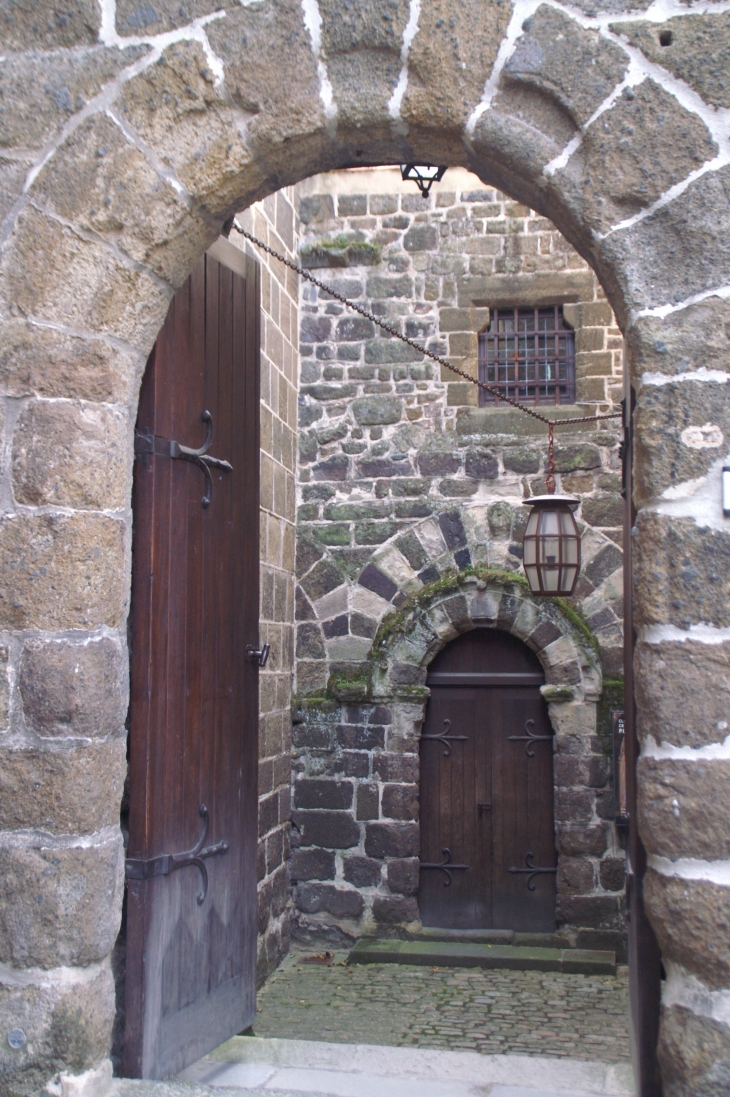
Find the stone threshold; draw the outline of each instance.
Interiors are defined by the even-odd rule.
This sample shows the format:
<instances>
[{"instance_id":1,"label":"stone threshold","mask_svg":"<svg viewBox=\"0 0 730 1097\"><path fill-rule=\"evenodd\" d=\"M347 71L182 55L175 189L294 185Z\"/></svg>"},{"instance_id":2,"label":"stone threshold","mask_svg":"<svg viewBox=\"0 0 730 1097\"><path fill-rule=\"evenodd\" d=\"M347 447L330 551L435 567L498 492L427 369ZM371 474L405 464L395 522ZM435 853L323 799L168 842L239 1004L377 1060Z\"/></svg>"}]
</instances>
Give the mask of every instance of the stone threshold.
<instances>
[{"instance_id":1,"label":"stone threshold","mask_svg":"<svg viewBox=\"0 0 730 1097\"><path fill-rule=\"evenodd\" d=\"M535 932L523 932L505 929L451 929L425 926L413 931L409 931L396 939L406 940L453 941L459 942L466 941L544 948L569 949L580 947L568 936L561 933ZM381 934L377 940L394 939Z\"/></svg>"},{"instance_id":2,"label":"stone threshold","mask_svg":"<svg viewBox=\"0 0 730 1097\"><path fill-rule=\"evenodd\" d=\"M238 1092L273 1097L483 1097L633 1097L634 1089L631 1066L563 1058L499 1055L486 1056L470 1051L462 1052L236 1036L167 1083L115 1081L115 1097L221 1097Z\"/></svg>"},{"instance_id":3,"label":"stone threshold","mask_svg":"<svg viewBox=\"0 0 730 1097\"><path fill-rule=\"evenodd\" d=\"M388 963L442 967L476 967L487 969L532 970L591 975L616 975L615 952L564 948L531 947L515 945L493 944L470 940L453 941L403 940L371 940L361 939L350 951L347 962L351 964Z\"/></svg>"}]
</instances>

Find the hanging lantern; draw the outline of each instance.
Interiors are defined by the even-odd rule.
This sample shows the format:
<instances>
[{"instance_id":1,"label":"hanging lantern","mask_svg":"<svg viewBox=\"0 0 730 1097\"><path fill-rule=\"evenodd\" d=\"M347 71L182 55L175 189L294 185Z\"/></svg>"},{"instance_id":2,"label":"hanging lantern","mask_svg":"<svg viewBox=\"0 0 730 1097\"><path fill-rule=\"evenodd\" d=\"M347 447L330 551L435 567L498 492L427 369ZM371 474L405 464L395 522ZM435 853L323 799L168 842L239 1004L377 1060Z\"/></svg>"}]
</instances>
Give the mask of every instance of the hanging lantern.
<instances>
[{"instance_id":1,"label":"hanging lantern","mask_svg":"<svg viewBox=\"0 0 730 1097\"><path fill-rule=\"evenodd\" d=\"M581 561L581 544L580 535L573 513L581 501L572 497L555 494L554 421L548 424L548 441L546 479L547 495L533 497L527 501L532 508L523 537L523 564L531 592L535 594L557 596L572 594L579 574Z\"/></svg>"},{"instance_id":2,"label":"hanging lantern","mask_svg":"<svg viewBox=\"0 0 730 1097\"><path fill-rule=\"evenodd\" d=\"M559 596L572 594L579 574L581 559L581 545L580 536L573 513L579 504L579 500L566 496L550 494L529 499L532 509L529 516L523 540L523 564L531 591L535 594Z\"/></svg>"},{"instance_id":3,"label":"hanging lantern","mask_svg":"<svg viewBox=\"0 0 730 1097\"><path fill-rule=\"evenodd\" d=\"M408 164L402 164L401 169L402 179L414 181L418 187L423 197L428 197L432 184L441 180L447 169L447 166L439 166Z\"/></svg>"}]
</instances>

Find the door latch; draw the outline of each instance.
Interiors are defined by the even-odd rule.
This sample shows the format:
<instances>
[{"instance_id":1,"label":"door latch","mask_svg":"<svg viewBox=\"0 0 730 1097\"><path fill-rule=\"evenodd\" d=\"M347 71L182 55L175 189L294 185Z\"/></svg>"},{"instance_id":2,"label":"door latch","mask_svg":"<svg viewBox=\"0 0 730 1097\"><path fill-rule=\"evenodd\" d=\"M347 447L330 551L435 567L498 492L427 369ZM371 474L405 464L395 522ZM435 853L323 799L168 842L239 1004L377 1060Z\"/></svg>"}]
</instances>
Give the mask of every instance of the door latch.
<instances>
[{"instance_id":1,"label":"door latch","mask_svg":"<svg viewBox=\"0 0 730 1097\"><path fill-rule=\"evenodd\" d=\"M484 812L488 812L492 810L492 803L487 803L481 802L477 804L478 815L480 819Z\"/></svg>"},{"instance_id":2,"label":"door latch","mask_svg":"<svg viewBox=\"0 0 730 1097\"><path fill-rule=\"evenodd\" d=\"M252 662L264 668L268 660L270 652L270 645L267 643L260 649L251 644L247 645L246 650L246 657Z\"/></svg>"}]
</instances>

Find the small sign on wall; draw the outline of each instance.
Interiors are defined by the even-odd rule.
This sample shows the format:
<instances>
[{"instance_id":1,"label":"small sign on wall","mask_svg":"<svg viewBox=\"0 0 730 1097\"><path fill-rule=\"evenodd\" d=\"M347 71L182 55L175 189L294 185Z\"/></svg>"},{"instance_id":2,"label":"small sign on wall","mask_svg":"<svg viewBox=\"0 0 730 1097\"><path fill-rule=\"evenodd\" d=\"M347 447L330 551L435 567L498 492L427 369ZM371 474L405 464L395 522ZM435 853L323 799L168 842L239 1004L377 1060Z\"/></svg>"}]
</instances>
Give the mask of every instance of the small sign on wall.
<instances>
[{"instance_id":1,"label":"small sign on wall","mask_svg":"<svg viewBox=\"0 0 730 1097\"><path fill-rule=\"evenodd\" d=\"M612 710L613 769L614 777L614 821L616 826L624 827L628 826L629 818L627 803L626 778L625 729L624 710Z\"/></svg>"}]
</instances>

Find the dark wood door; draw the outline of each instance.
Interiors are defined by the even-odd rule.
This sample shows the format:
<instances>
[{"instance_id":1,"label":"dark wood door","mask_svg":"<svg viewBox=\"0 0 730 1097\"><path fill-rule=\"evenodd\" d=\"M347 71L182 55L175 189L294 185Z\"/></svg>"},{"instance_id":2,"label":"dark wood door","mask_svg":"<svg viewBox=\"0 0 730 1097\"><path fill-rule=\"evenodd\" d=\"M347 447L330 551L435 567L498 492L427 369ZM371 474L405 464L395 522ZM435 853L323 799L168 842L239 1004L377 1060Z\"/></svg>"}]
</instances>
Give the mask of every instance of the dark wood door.
<instances>
[{"instance_id":1,"label":"dark wood door","mask_svg":"<svg viewBox=\"0 0 730 1097\"><path fill-rule=\"evenodd\" d=\"M423 925L448 928L500 928L524 931L552 931L555 926L555 880L556 854L554 841L552 735L546 705L538 689L545 678L536 656L516 638L494 630L476 629L451 642L433 661L427 678L431 691L420 747L421 863L419 906Z\"/></svg>"},{"instance_id":2,"label":"dark wood door","mask_svg":"<svg viewBox=\"0 0 730 1097\"><path fill-rule=\"evenodd\" d=\"M258 645L259 287L257 265L224 240L216 242L174 298L144 375L135 437L134 522L131 634L130 821L128 872L125 1074L159 1080L176 1072L251 1023L255 1013L258 670L244 649ZM212 427L212 442L205 456L230 465L181 458L171 441L193 450L203 447ZM182 866L169 857L188 851Z\"/></svg>"}]
</instances>

